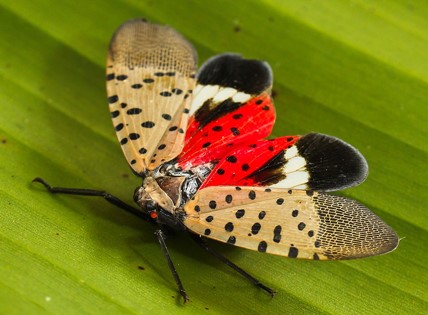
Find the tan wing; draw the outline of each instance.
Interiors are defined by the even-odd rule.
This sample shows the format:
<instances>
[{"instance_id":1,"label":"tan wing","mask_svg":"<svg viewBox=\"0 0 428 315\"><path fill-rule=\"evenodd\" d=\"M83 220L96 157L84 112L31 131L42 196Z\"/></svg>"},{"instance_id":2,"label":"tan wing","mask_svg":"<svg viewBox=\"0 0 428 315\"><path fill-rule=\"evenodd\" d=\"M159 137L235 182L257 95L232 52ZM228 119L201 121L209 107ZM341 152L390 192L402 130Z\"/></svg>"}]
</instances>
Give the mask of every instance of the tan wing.
<instances>
[{"instance_id":1,"label":"tan wing","mask_svg":"<svg viewBox=\"0 0 428 315\"><path fill-rule=\"evenodd\" d=\"M141 173L146 169L152 170L161 164L176 157L182 149L188 117L191 95L195 82L196 54L191 44L172 28L148 23L142 20L132 20L122 25L116 32L111 40L107 62L107 91L111 114L118 138L128 162L136 173Z\"/></svg>"},{"instance_id":2,"label":"tan wing","mask_svg":"<svg viewBox=\"0 0 428 315\"><path fill-rule=\"evenodd\" d=\"M255 187L240 187L220 186L205 188L198 192L193 200L189 201L184 208L186 215L184 223L188 229L198 234L214 239L241 247L293 258L316 259L324 260L329 259L349 259L377 255L394 250L398 243L398 238L393 230L367 208L355 201L346 198L314 192L308 192L301 190L291 190Z\"/></svg>"}]
</instances>

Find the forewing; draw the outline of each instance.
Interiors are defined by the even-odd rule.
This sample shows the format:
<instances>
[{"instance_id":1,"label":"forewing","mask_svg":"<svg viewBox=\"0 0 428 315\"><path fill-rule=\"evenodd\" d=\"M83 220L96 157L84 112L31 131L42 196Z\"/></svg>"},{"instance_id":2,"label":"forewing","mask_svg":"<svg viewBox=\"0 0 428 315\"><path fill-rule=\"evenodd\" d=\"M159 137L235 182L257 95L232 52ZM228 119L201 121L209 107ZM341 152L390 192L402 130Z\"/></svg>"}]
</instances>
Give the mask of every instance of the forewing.
<instances>
[{"instance_id":1,"label":"forewing","mask_svg":"<svg viewBox=\"0 0 428 315\"><path fill-rule=\"evenodd\" d=\"M153 169L162 163L170 160L177 156L182 150L190 105L191 94L195 83L196 54L191 44L172 28L148 23L142 20L132 20L122 25L115 33L110 44L107 62L107 87L108 99L113 122L118 138L128 162L136 173L140 174L146 169Z\"/></svg>"},{"instance_id":2,"label":"forewing","mask_svg":"<svg viewBox=\"0 0 428 315\"><path fill-rule=\"evenodd\" d=\"M249 140L262 139L270 134L275 120L275 111L269 94L272 82L271 70L268 64L262 61L245 59L233 54L223 54L210 59L202 67L198 75L198 82L194 92L190 113L189 127L186 134L185 146L178 158L178 166L184 169L210 162L215 162L224 156L228 151Z\"/></svg>"},{"instance_id":3,"label":"forewing","mask_svg":"<svg viewBox=\"0 0 428 315\"><path fill-rule=\"evenodd\" d=\"M291 190L255 187L241 187L220 186L201 189L184 207L185 215L184 224L191 231L200 235L237 246L268 253L296 258L323 260L330 259L351 259L382 254L394 250L398 243L398 237L390 227L364 206L353 200L345 198L321 193L298 190Z\"/></svg>"},{"instance_id":4,"label":"forewing","mask_svg":"<svg viewBox=\"0 0 428 315\"><path fill-rule=\"evenodd\" d=\"M316 133L312 133L304 136L289 136L268 140L255 140L249 143L245 143L230 151L223 157L219 161L204 182L202 187L225 185L258 186L266 186L278 188L317 190L329 191L338 190L357 185L366 179L368 168L365 158L356 149L338 138Z\"/></svg>"}]
</instances>

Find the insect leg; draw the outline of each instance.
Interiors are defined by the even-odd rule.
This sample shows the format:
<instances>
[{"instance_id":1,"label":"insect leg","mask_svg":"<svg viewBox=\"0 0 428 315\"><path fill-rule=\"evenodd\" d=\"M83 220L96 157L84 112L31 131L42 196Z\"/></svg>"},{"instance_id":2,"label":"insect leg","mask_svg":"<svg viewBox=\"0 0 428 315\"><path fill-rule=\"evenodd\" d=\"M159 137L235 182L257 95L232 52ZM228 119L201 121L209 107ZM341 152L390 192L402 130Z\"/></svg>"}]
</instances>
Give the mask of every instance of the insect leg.
<instances>
[{"instance_id":1,"label":"insect leg","mask_svg":"<svg viewBox=\"0 0 428 315\"><path fill-rule=\"evenodd\" d=\"M36 182L40 183L45 186L46 189L51 193L69 194L74 195L94 196L98 196L102 197L109 202L130 213L148 222L152 222L151 218L146 214L140 210L129 205L122 201L118 198L104 191L88 189L69 188L59 187L52 187L46 182L42 178L37 177L31 182Z\"/></svg>"},{"instance_id":2,"label":"insect leg","mask_svg":"<svg viewBox=\"0 0 428 315\"><path fill-rule=\"evenodd\" d=\"M255 285L269 293L272 297L276 294L276 291L266 286L258 280L242 269L225 257L221 254L215 251L207 245L205 241L198 235L197 234L189 233L190 237L201 247L209 253L230 267L239 273Z\"/></svg>"},{"instance_id":3,"label":"insect leg","mask_svg":"<svg viewBox=\"0 0 428 315\"><path fill-rule=\"evenodd\" d=\"M179 289L179 291L183 298L185 303L189 301L189 298L184 288L177 272L171 258L165 242L165 235L162 230L156 230L155 233L160 244L163 253L166 258L170 269L174 279Z\"/></svg>"}]
</instances>

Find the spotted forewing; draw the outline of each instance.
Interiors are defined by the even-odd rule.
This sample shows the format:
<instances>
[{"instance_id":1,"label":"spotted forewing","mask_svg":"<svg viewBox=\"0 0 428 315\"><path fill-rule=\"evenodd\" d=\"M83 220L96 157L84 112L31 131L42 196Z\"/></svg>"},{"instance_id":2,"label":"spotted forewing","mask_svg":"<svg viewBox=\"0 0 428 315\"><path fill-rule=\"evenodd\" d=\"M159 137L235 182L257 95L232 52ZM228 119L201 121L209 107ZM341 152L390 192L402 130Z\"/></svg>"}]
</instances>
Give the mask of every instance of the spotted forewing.
<instances>
[{"instance_id":1,"label":"spotted forewing","mask_svg":"<svg viewBox=\"0 0 428 315\"><path fill-rule=\"evenodd\" d=\"M332 259L350 259L381 254L393 250L396 245L396 236L391 228L364 206L352 200L342 197L315 192L300 190L291 190L257 187L241 187L220 186L205 188L199 191L193 200L186 204L185 208L187 215L184 224L192 231L201 235L237 246L268 253L296 258L321 260Z\"/></svg>"},{"instance_id":2,"label":"spotted forewing","mask_svg":"<svg viewBox=\"0 0 428 315\"><path fill-rule=\"evenodd\" d=\"M187 125L191 96L195 83L196 54L191 44L186 41L180 34L170 27L147 23L142 20L135 20L126 23L116 31L110 44L107 63L107 89L111 115L116 133L126 158L134 171L139 175L146 169L151 170L178 155L182 150L185 132Z\"/></svg>"}]
</instances>

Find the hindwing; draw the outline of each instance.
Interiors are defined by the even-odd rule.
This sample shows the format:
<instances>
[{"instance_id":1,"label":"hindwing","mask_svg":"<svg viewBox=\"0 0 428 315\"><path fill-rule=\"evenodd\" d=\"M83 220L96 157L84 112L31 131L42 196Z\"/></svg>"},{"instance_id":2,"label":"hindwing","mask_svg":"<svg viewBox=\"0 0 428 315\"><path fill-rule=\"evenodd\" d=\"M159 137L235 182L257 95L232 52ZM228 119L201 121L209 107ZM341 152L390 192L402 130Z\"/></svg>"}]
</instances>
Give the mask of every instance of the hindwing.
<instances>
[{"instance_id":1,"label":"hindwing","mask_svg":"<svg viewBox=\"0 0 428 315\"><path fill-rule=\"evenodd\" d=\"M357 149L337 138L317 133L312 133L302 136L288 136L267 140L258 140L243 144L231 150L218 162L204 182L202 187L224 185L259 186L267 186L277 188L287 188L324 191L339 190L357 185L364 181L368 173L367 162Z\"/></svg>"},{"instance_id":2,"label":"hindwing","mask_svg":"<svg viewBox=\"0 0 428 315\"><path fill-rule=\"evenodd\" d=\"M272 73L268 64L262 61L246 59L234 54L224 54L212 58L203 65L197 76L197 85L194 91L190 112L191 116L182 153L178 156L177 163L180 168L186 169L206 163L215 163L233 148L253 139L261 139L268 136L271 132L275 121L275 110L269 94L272 82Z\"/></svg>"}]
</instances>

